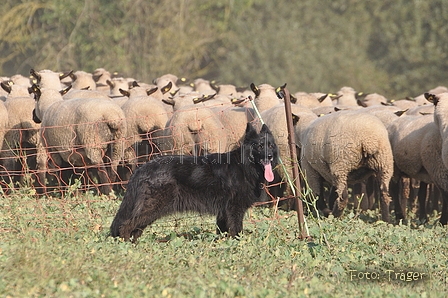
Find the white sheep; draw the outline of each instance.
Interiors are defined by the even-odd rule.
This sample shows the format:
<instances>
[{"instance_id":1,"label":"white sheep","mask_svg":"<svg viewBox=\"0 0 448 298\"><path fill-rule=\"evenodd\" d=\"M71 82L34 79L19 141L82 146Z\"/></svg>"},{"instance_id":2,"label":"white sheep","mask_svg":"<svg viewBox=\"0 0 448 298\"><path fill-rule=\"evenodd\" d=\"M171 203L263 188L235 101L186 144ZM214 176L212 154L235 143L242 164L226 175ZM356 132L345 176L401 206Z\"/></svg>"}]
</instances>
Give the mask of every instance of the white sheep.
<instances>
[{"instance_id":1,"label":"white sheep","mask_svg":"<svg viewBox=\"0 0 448 298\"><path fill-rule=\"evenodd\" d=\"M35 123L33 119L34 100L28 93L27 96L13 96L9 95L4 104L8 114L6 127L4 131L4 137L2 140L2 162L7 172L20 171L24 171L26 166L33 171L37 170L36 183L39 192L45 191L45 174L44 170L46 161L45 150L39 136L40 125ZM7 181L12 183L14 179L8 176ZM24 157L23 151L28 151L35 150L34 153L27 152ZM25 176L21 175L19 182L23 182ZM35 156L35 160L31 161L31 156Z\"/></svg>"},{"instance_id":2,"label":"white sheep","mask_svg":"<svg viewBox=\"0 0 448 298\"><path fill-rule=\"evenodd\" d=\"M333 107L333 102L332 104L331 98L328 94L318 93L316 93L296 92L293 96L297 99L296 100L295 104L306 107L311 109L314 108L328 106Z\"/></svg>"},{"instance_id":3,"label":"white sheep","mask_svg":"<svg viewBox=\"0 0 448 298\"><path fill-rule=\"evenodd\" d=\"M261 117L266 124L270 129L275 139L278 149L280 157L285 164L285 168L287 169L287 173L291 179L293 178L292 173L292 169L290 165L291 156L288 138L285 107L283 104L279 104L269 109L261 112ZM300 117L303 122L310 122L317 119L317 115L307 108L299 105L291 104L291 110L293 114ZM290 186L287 181L286 173L280 167L277 172L282 182L281 190L287 195L285 196L292 195ZM299 142L299 136L304 126L295 125L295 138L299 151L302 145ZM281 193L278 195L282 196L285 194ZM298 156L300 156L300 152L298 151Z\"/></svg>"},{"instance_id":4,"label":"white sheep","mask_svg":"<svg viewBox=\"0 0 448 298\"><path fill-rule=\"evenodd\" d=\"M50 89L40 89L34 86L36 96L35 111L35 120L42 120L41 129L42 141L49 152L49 157L58 167L66 163L73 167L82 167L86 169L90 166L97 166L99 179L101 184L100 189L102 193L107 194L111 191L111 183L115 182L117 175L117 167L123 155L123 142L126 131L125 115L121 108L110 100L99 98L83 98L64 100L56 90Z\"/></svg>"},{"instance_id":5,"label":"white sheep","mask_svg":"<svg viewBox=\"0 0 448 298\"><path fill-rule=\"evenodd\" d=\"M38 71L31 69L30 72L31 76L36 80L36 84L41 88L49 88L57 90L59 90L63 89L63 87L61 83L61 79L62 80L69 77L73 71L67 72L63 74L59 73L49 70L46 69Z\"/></svg>"},{"instance_id":6,"label":"white sheep","mask_svg":"<svg viewBox=\"0 0 448 298\"><path fill-rule=\"evenodd\" d=\"M133 168L137 163L137 159L141 159L140 156L144 153L148 154L159 151L159 147L157 143L157 138L163 135L163 130L171 115L166 112L164 103L158 99L151 96L131 96L121 107L126 118L126 136L125 157L125 161L129 161ZM146 152L150 149L147 147L144 148L145 152L138 152L142 150L142 146L149 146L153 147L150 150L152 152ZM147 161L149 157L145 156L143 161ZM147 140L150 144L142 143Z\"/></svg>"},{"instance_id":7,"label":"white sheep","mask_svg":"<svg viewBox=\"0 0 448 298\"><path fill-rule=\"evenodd\" d=\"M83 90L81 89L88 90L96 90L96 83L94 79L92 74L84 71L80 71L73 72L69 75L72 80L71 84L73 89L76 90Z\"/></svg>"},{"instance_id":8,"label":"white sheep","mask_svg":"<svg viewBox=\"0 0 448 298\"><path fill-rule=\"evenodd\" d=\"M347 204L348 200L347 184L363 181L370 176L374 175L380 187L380 198L382 219L387 222L389 218L389 210L390 198L388 193L390 180L393 174L393 157L387 130L381 121L375 116L355 111L340 111L340 112L323 116L311 122L299 117L298 127L304 126L304 130L300 134L300 143L302 144L301 165L310 187L314 192L319 193L319 200L323 196L321 189L323 180L334 186L337 196L333 209L333 215L337 217L341 215Z\"/></svg>"},{"instance_id":9,"label":"white sheep","mask_svg":"<svg viewBox=\"0 0 448 298\"><path fill-rule=\"evenodd\" d=\"M256 87L254 83L250 83L252 84L250 86L255 95L254 102L260 113L282 103L282 102L277 96L276 92L276 88L268 84L262 84Z\"/></svg>"},{"instance_id":10,"label":"white sheep","mask_svg":"<svg viewBox=\"0 0 448 298\"><path fill-rule=\"evenodd\" d=\"M224 153L228 147L226 129L211 108L205 107L186 106L174 112L173 115L167 123L164 133L165 139L162 145L163 151L170 150L175 154L200 155L210 153Z\"/></svg>"}]
</instances>

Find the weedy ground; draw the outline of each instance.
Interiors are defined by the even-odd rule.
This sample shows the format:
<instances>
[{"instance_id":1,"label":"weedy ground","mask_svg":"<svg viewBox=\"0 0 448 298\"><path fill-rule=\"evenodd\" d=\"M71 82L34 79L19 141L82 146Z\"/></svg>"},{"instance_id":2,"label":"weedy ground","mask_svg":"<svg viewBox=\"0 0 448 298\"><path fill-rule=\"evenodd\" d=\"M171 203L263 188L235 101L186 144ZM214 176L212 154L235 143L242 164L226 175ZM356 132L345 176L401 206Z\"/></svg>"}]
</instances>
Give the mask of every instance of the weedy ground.
<instances>
[{"instance_id":1,"label":"weedy ground","mask_svg":"<svg viewBox=\"0 0 448 298\"><path fill-rule=\"evenodd\" d=\"M244 224L244 234L238 240L215 236L214 217L187 214L166 217L146 229L136 245L109 238L108 228L120 204L120 199L89 194L70 194L63 199L54 197L36 197L32 192L23 191L0 197L0 295L6 297L241 297L446 297L448 293L448 229L437 224L437 214L432 214L427 224L421 224L411 217L407 224L395 225L380 222L378 210L355 215L348 209L342 219L327 218L319 220L307 216L307 222L312 240L298 240L297 216L295 212L275 211L271 208L253 208L247 214Z\"/></svg>"}]
</instances>

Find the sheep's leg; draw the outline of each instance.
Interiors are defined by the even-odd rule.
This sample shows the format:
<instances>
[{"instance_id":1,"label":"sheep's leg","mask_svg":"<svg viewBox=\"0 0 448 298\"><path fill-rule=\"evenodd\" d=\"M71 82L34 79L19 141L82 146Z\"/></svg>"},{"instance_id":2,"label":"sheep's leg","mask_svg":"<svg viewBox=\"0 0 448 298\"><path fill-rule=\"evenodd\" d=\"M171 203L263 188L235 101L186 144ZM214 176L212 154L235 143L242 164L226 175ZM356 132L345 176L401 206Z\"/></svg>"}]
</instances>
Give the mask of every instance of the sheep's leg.
<instances>
[{"instance_id":1,"label":"sheep's leg","mask_svg":"<svg viewBox=\"0 0 448 298\"><path fill-rule=\"evenodd\" d=\"M333 212L332 212L335 217L340 217L342 214L347 205L348 201L348 191L346 186L342 186L344 187L336 187L336 193L338 194L338 198L336 200L333 208Z\"/></svg>"},{"instance_id":2,"label":"sheep's leg","mask_svg":"<svg viewBox=\"0 0 448 298\"><path fill-rule=\"evenodd\" d=\"M442 212L440 220L439 220L442 225L447 225L448 221L448 192L442 189L440 189L442 196Z\"/></svg>"},{"instance_id":3,"label":"sheep's leg","mask_svg":"<svg viewBox=\"0 0 448 298\"><path fill-rule=\"evenodd\" d=\"M104 164L105 163L101 163L98 172L99 180L101 184L100 188L100 192L103 194L107 195L112 191L111 186L109 178L106 167Z\"/></svg>"},{"instance_id":4,"label":"sheep's leg","mask_svg":"<svg viewBox=\"0 0 448 298\"><path fill-rule=\"evenodd\" d=\"M426 221L427 219L426 204L427 192L428 184L422 181L420 181L420 184L418 192L419 215L420 222L421 221Z\"/></svg>"},{"instance_id":5,"label":"sheep's leg","mask_svg":"<svg viewBox=\"0 0 448 298\"><path fill-rule=\"evenodd\" d=\"M404 219L403 209L401 205L401 201L399 198L399 181L402 179L399 177L395 177L391 179L389 188L390 192L390 194L394 203L394 207L396 220L397 223Z\"/></svg>"},{"instance_id":6,"label":"sheep's leg","mask_svg":"<svg viewBox=\"0 0 448 298\"><path fill-rule=\"evenodd\" d=\"M47 156L45 148L41 146L37 148L37 155L36 159L37 163L37 182L41 187L37 187L37 193L40 194L44 194L46 191L46 183L47 163Z\"/></svg>"},{"instance_id":7,"label":"sheep's leg","mask_svg":"<svg viewBox=\"0 0 448 298\"><path fill-rule=\"evenodd\" d=\"M390 200L388 185L385 181L381 181L380 184L380 204L382 219L383 221L388 222L390 221L390 212L389 207L391 199Z\"/></svg>"}]
</instances>

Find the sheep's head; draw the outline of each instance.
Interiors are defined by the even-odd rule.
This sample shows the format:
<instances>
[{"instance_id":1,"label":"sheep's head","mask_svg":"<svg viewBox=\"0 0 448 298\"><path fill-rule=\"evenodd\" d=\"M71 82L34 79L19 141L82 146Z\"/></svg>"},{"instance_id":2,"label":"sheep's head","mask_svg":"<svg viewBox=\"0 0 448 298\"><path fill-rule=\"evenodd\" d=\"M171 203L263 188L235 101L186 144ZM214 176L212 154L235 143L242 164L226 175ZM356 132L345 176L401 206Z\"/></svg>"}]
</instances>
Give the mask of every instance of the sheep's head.
<instances>
[{"instance_id":1,"label":"sheep's head","mask_svg":"<svg viewBox=\"0 0 448 298\"><path fill-rule=\"evenodd\" d=\"M439 102L439 98L436 95L429 93L424 93L425 98L430 102L434 104L436 107L438 102Z\"/></svg>"}]
</instances>

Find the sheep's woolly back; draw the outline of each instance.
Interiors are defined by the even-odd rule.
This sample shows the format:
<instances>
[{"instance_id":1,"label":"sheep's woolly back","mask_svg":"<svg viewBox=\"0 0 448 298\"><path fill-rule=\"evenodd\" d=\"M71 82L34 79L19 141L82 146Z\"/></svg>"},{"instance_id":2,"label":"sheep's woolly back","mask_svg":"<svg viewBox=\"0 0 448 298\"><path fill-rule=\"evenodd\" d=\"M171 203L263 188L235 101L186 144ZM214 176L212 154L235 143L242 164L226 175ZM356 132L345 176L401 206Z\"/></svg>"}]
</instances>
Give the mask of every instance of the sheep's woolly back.
<instances>
[{"instance_id":1,"label":"sheep's woolly back","mask_svg":"<svg viewBox=\"0 0 448 298\"><path fill-rule=\"evenodd\" d=\"M413 116L403 115L391 123L388 128L390 141L393 152L395 164L402 172L412 177L428 182L428 177L427 173L422 173L423 165L419 148L423 141L428 129L428 125L433 123L433 119L432 115L423 116L421 115L417 115Z\"/></svg>"},{"instance_id":2,"label":"sheep's woolly back","mask_svg":"<svg viewBox=\"0 0 448 298\"><path fill-rule=\"evenodd\" d=\"M227 146L227 135L224 126L216 116L212 109L206 107L194 108L189 106L176 111L166 125L165 135L171 138L172 144L168 144L169 149L173 150L177 154L191 154L195 152L195 145L201 146L201 148L209 153L222 153L226 152Z\"/></svg>"},{"instance_id":3,"label":"sheep's woolly back","mask_svg":"<svg viewBox=\"0 0 448 298\"><path fill-rule=\"evenodd\" d=\"M144 96L140 97L133 97L129 99L123 104L122 109L126 118L127 130L126 137L127 143L126 147L129 148L136 142L142 142L142 134L147 134L157 130L161 130L165 128L165 126L169 119L169 116L165 109L164 104L160 100L150 96Z\"/></svg>"},{"instance_id":4,"label":"sheep's woolly back","mask_svg":"<svg viewBox=\"0 0 448 298\"><path fill-rule=\"evenodd\" d=\"M365 178L365 174L371 174L371 172L380 172L384 178L383 183L388 184L393 172L393 158L387 130L379 119L374 116L354 111L348 111L331 114L321 117L311 123L304 133L302 140L302 163L305 169L312 169L339 190L346 188L348 182L356 182ZM311 188L320 187L319 181L310 181ZM364 167L367 171L360 171ZM352 174L360 174L358 177Z\"/></svg>"},{"instance_id":5,"label":"sheep's woolly back","mask_svg":"<svg viewBox=\"0 0 448 298\"><path fill-rule=\"evenodd\" d=\"M123 141L126 131L125 115L121 108L110 100L102 99L95 99L81 98L76 99L57 101L50 105L43 114L42 125L42 133L46 147L55 152L64 160L75 166L84 166L87 164L93 164L97 165L102 164L103 158L106 154L109 146L111 147L111 157L112 169L116 171L116 167L123 154ZM42 104L43 97L38 102L37 107ZM77 153L72 152L77 148Z\"/></svg>"},{"instance_id":6,"label":"sheep's woolly back","mask_svg":"<svg viewBox=\"0 0 448 298\"><path fill-rule=\"evenodd\" d=\"M252 108L242 107L234 107L222 106L220 107L212 107L212 110L217 114L218 118L221 122L225 129L227 136L227 140L228 148L224 151L230 151L240 146L240 142L245 133L247 123L255 120L255 113Z\"/></svg>"}]
</instances>

